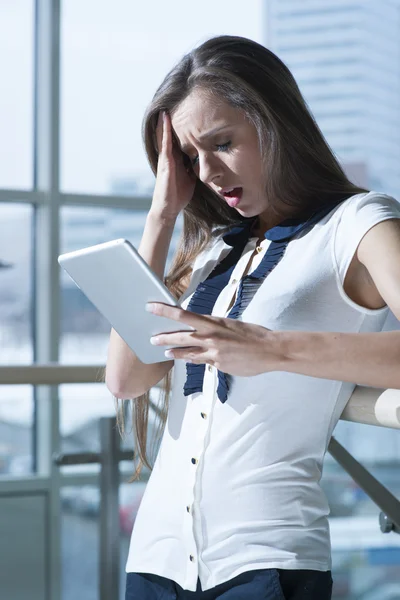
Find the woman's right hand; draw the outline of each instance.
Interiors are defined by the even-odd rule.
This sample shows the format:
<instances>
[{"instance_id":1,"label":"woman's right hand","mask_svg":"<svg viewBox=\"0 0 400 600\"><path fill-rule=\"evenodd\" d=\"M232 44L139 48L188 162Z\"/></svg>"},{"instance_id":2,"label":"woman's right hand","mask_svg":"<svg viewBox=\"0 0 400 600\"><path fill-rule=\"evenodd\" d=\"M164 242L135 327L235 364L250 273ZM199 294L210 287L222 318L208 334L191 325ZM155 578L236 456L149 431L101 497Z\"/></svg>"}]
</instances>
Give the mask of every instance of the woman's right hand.
<instances>
[{"instance_id":1,"label":"woman's right hand","mask_svg":"<svg viewBox=\"0 0 400 600\"><path fill-rule=\"evenodd\" d=\"M185 208L192 198L196 183L196 177L192 169L188 168L184 163L183 154L174 140L173 135L170 115L164 111L160 111L157 127L157 141L159 152L156 180L151 208L151 213L157 215L160 219L172 220L176 219L179 213Z\"/></svg>"}]
</instances>

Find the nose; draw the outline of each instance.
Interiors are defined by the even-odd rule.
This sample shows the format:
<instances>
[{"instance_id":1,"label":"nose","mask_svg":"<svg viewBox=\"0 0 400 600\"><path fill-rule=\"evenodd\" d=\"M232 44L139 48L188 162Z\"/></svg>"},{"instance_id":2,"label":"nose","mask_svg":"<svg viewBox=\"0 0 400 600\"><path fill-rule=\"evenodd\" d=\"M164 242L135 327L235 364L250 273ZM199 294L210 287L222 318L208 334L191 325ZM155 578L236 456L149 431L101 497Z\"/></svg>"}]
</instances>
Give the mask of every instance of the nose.
<instances>
[{"instance_id":1,"label":"nose","mask_svg":"<svg viewBox=\"0 0 400 600\"><path fill-rule=\"evenodd\" d=\"M223 174L223 165L221 160L216 156L212 153L202 153L198 159L198 176L201 181L206 184L217 183Z\"/></svg>"}]
</instances>

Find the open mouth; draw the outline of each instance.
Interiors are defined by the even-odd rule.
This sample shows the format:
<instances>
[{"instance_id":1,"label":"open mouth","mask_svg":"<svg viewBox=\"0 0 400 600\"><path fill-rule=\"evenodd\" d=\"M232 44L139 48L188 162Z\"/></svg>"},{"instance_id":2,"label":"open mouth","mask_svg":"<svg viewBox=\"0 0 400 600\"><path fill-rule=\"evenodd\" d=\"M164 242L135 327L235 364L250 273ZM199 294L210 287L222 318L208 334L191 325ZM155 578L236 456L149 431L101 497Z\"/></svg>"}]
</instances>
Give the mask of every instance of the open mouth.
<instances>
[{"instance_id":1,"label":"open mouth","mask_svg":"<svg viewBox=\"0 0 400 600\"><path fill-rule=\"evenodd\" d=\"M220 193L224 198L229 206L235 208L239 203L242 197L243 191L243 187L234 187L230 188L223 188Z\"/></svg>"}]
</instances>

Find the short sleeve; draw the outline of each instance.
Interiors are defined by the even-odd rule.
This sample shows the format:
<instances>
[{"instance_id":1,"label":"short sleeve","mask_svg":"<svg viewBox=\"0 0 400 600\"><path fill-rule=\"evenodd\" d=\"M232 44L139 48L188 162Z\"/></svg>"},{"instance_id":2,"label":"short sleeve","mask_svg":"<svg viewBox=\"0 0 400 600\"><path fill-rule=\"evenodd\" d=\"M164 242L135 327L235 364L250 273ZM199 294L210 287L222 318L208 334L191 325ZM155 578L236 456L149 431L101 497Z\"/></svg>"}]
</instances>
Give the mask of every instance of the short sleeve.
<instances>
[{"instance_id":1,"label":"short sleeve","mask_svg":"<svg viewBox=\"0 0 400 600\"><path fill-rule=\"evenodd\" d=\"M374 226L380 222L391 219L400 219L400 203L391 196L375 192L368 192L370 193L356 195L345 201L340 212L339 219L336 228L333 243L333 251L335 264L341 285L343 285L347 271L361 241L365 234Z\"/></svg>"}]
</instances>

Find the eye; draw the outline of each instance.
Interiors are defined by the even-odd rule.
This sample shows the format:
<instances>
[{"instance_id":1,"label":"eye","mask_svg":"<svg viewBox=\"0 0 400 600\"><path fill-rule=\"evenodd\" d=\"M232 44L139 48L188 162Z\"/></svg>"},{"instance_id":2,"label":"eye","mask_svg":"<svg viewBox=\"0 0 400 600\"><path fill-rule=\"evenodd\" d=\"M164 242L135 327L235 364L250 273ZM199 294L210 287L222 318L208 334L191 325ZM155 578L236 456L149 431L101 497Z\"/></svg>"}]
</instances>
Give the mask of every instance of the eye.
<instances>
[{"instance_id":1,"label":"eye","mask_svg":"<svg viewBox=\"0 0 400 600\"><path fill-rule=\"evenodd\" d=\"M223 144L218 144L216 145L217 151L222 152L227 152L231 145L231 141L230 140Z\"/></svg>"},{"instance_id":2,"label":"eye","mask_svg":"<svg viewBox=\"0 0 400 600\"><path fill-rule=\"evenodd\" d=\"M227 152L233 143L229 140L228 141L222 144L215 144L215 148L216 148L218 152ZM187 160L188 158L191 164L193 168L197 165L199 157L197 156L192 158L187 155L186 154Z\"/></svg>"}]
</instances>

